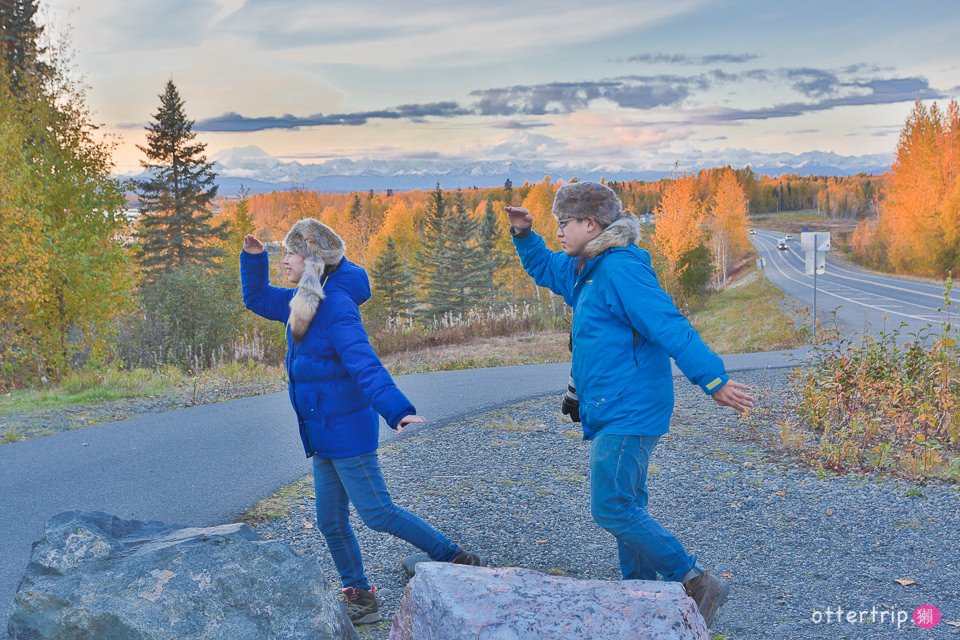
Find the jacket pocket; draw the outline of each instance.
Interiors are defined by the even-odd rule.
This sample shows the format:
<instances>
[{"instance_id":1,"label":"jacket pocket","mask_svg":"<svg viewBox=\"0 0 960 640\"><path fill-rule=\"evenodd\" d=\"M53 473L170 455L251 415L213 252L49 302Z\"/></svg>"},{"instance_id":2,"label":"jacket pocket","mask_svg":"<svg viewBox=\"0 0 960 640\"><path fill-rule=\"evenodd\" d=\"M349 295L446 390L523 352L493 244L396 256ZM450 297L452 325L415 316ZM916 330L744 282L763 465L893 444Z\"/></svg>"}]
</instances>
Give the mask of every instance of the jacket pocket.
<instances>
[{"instance_id":1,"label":"jacket pocket","mask_svg":"<svg viewBox=\"0 0 960 640\"><path fill-rule=\"evenodd\" d=\"M319 398L319 394L315 389L309 388L302 390L298 388L296 394L297 409L304 420L317 420L321 415Z\"/></svg>"},{"instance_id":2,"label":"jacket pocket","mask_svg":"<svg viewBox=\"0 0 960 640\"><path fill-rule=\"evenodd\" d=\"M589 426L591 430L596 431L618 417L622 410L625 403L625 394L629 393L629 385L625 385L611 393L601 392L580 398L580 416L583 423Z\"/></svg>"}]
</instances>

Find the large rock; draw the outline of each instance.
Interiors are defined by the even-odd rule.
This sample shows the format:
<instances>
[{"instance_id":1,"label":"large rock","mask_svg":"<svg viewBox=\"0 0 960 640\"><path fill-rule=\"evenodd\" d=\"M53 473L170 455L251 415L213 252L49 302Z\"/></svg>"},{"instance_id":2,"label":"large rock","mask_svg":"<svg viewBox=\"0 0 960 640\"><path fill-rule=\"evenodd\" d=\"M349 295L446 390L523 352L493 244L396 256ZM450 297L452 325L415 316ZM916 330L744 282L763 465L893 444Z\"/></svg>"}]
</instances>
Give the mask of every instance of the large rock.
<instances>
[{"instance_id":1,"label":"large rock","mask_svg":"<svg viewBox=\"0 0 960 640\"><path fill-rule=\"evenodd\" d=\"M246 524L232 524L208 528L184 528L159 522L126 521L103 513L65 512L51 518L40 541L34 543L31 560L19 586L9 618L8 632L10 640L242 640L356 639L344 605L327 588L315 563L297 556L281 542L263 540Z\"/></svg>"},{"instance_id":2,"label":"large rock","mask_svg":"<svg viewBox=\"0 0 960 640\"><path fill-rule=\"evenodd\" d=\"M582 640L675 639L710 640L708 630L693 601L677 582L581 580L547 575L531 570L515 568L490 569L439 563L419 563L416 568L416 575L409 583L391 629L390 640L457 640L461 639L510 640L531 639Z\"/></svg>"}]
</instances>

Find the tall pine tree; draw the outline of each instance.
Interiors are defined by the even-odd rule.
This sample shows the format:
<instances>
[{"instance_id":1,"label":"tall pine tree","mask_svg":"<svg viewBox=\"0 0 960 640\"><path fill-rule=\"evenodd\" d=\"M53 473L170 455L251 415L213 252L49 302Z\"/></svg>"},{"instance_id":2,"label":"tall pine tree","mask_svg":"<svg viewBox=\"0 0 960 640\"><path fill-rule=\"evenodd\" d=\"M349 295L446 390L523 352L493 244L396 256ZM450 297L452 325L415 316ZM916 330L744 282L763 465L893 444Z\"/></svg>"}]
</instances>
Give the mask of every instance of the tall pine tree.
<instances>
[{"instance_id":1,"label":"tall pine tree","mask_svg":"<svg viewBox=\"0 0 960 640\"><path fill-rule=\"evenodd\" d=\"M249 190L241 186L236 204L233 208L228 222L229 226L224 247L225 257L223 263L226 272L235 280L239 267L239 253L243 244L244 236L255 233L256 227L249 205Z\"/></svg>"},{"instance_id":2,"label":"tall pine tree","mask_svg":"<svg viewBox=\"0 0 960 640\"><path fill-rule=\"evenodd\" d=\"M478 245L482 268L478 276L478 289L477 302L483 305L486 309L491 310L498 306L502 300L501 290L496 284L497 273L508 263L507 257L502 250L504 227L500 218L494 210L493 201L488 199L486 205L485 212L479 226L478 235Z\"/></svg>"},{"instance_id":3,"label":"tall pine tree","mask_svg":"<svg viewBox=\"0 0 960 640\"><path fill-rule=\"evenodd\" d=\"M15 90L21 89L29 76L48 75L52 68L38 60L43 51L39 41L42 30L35 20L35 15L38 8L37 0L0 0L0 48L6 65L7 79Z\"/></svg>"},{"instance_id":4,"label":"tall pine tree","mask_svg":"<svg viewBox=\"0 0 960 640\"><path fill-rule=\"evenodd\" d=\"M411 289L412 279L398 252L394 239L391 235L387 240L383 251L375 261L371 271L374 281L373 304L379 320L405 319L409 317L408 309L412 300Z\"/></svg>"},{"instance_id":5,"label":"tall pine tree","mask_svg":"<svg viewBox=\"0 0 960 640\"><path fill-rule=\"evenodd\" d=\"M485 266L484 261L485 257L477 243L478 223L467 213L464 203L462 190L457 189L454 207L445 225L450 249L446 254L446 263L444 267L449 279L449 306L451 311L459 315L466 315L469 310L482 302L478 299L483 292Z\"/></svg>"},{"instance_id":6,"label":"tall pine tree","mask_svg":"<svg viewBox=\"0 0 960 640\"><path fill-rule=\"evenodd\" d=\"M423 244L418 256L417 273L422 287L421 291L424 304L420 315L424 321L430 321L453 310L449 294L451 287L450 274L447 269L450 262L451 248L447 228L447 205L438 182L428 203L423 232Z\"/></svg>"},{"instance_id":7,"label":"tall pine tree","mask_svg":"<svg viewBox=\"0 0 960 640\"><path fill-rule=\"evenodd\" d=\"M194 122L186 118L184 103L171 79L166 85L155 120L147 126L147 146L138 146L147 156L141 163L151 176L139 183L140 230L143 253L141 261L149 275L156 275L181 267L193 265L207 267L224 253L216 246L225 239L228 231L225 225L213 227L211 203L217 192L212 163L208 162L204 154L206 145L195 141L196 134L192 129Z\"/></svg>"}]
</instances>

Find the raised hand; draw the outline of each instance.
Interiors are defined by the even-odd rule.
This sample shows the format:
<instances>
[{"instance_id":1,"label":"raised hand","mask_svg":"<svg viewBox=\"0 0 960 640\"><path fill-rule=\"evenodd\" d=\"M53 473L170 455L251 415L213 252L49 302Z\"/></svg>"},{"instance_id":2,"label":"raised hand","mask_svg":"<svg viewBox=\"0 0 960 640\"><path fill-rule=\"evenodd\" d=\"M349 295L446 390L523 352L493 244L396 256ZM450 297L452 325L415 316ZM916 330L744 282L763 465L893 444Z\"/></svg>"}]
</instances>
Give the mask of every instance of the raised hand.
<instances>
[{"instance_id":1,"label":"raised hand","mask_svg":"<svg viewBox=\"0 0 960 640\"><path fill-rule=\"evenodd\" d=\"M262 243L253 235L247 235L244 239L244 251L251 254L259 254L263 252L264 248Z\"/></svg>"},{"instance_id":2,"label":"raised hand","mask_svg":"<svg viewBox=\"0 0 960 640\"><path fill-rule=\"evenodd\" d=\"M710 396L720 405L731 407L742 414L745 413L754 406L755 400L756 399L744 392L751 390L749 386L742 384L731 379L719 389Z\"/></svg>"},{"instance_id":3,"label":"raised hand","mask_svg":"<svg viewBox=\"0 0 960 640\"><path fill-rule=\"evenodd\" d=\"M532 227L533 219L527 209L520 207L515 207L509 206L504 208L508 215L511 226L518 231Z\"/></svg>"}]
</instances>

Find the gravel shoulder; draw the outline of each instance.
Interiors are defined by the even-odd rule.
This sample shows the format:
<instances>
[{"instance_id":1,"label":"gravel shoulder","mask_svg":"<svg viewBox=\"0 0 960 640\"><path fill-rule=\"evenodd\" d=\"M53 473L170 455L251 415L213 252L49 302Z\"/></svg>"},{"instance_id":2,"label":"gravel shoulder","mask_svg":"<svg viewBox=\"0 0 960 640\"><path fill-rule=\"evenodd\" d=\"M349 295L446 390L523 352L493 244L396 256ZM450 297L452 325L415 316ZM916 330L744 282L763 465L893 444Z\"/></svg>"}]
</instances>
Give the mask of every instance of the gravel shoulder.
<instances>
[{"instance_id":1,"label":"gravel shoulder","mask_svg":"<svg viewBox=\"0 0 960 640\"><path fill-rule=\"evenodd\" d=\"M922 631L909 621L896 624L897 613L930 603L943 614L937 637L960 636L960 486L939 484L920 486L903 480L817 474L780 445L776 419L794 403L784 370L740 371L736 377L759 392L762 409L746 422L717 406L683 378L676 378L676 409L670 433L662 438L652 458L649 510L710 568L729 575L734 591L712 625L716 638L897 638ZM381 459L392 498L467 547L489 556L498 566L522 566L557 575L619 580L614 539L592 521L589 508L588 445L580 439L580 430L559 413L558 395L418 430L380 448ZM378 586L385 622L360 628L364 639L386 639L406 581L399 562L415 549L403 541L367 528L352 515L371 581ZM314 520L313 488L305 478L298 490L285 492L289 510L283 516L253 525L262 536L283 540L298 553L313 557L334 590L340 582ZM867 612L864 623L828 622L827 609ZM905 587L894 581L904 577L915 583ZM869 623L872 608L877 623Z\"/></svg>"}]
</instances>

